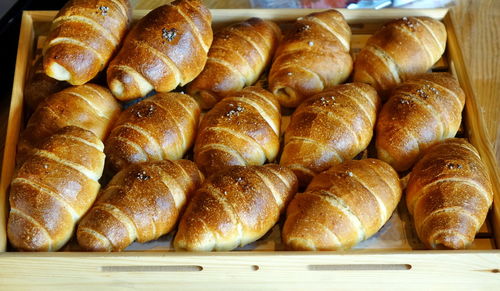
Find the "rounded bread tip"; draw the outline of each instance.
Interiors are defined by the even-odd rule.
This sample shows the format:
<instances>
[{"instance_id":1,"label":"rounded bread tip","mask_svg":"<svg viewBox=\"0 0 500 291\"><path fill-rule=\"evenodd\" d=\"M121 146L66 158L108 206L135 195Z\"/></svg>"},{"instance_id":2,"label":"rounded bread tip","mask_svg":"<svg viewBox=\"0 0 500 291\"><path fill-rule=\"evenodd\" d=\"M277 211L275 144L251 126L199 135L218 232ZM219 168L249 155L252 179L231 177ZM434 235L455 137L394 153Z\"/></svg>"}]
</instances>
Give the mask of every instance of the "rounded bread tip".
<instances>
[{"instance_id":1,"label":"rounded bread tip","mask_svg":"<svg viewBox=\"0 0 500 291\"><path fill-rule=\"evenodd\" d=\"M448 235L445 233L441 233L436 237L432 243L429 248L431 249L442 250L454 250L465 249L466 247L463 241L452 235Z\"/></svg>"},{"instance_id":2,"label":"rounded bread tip","mask_svg":"<svg viewBox=\"0 0 500 291\"><path fill-rule=\"evenodd\" d=\"M102 252L111 251L109 245L105 245L103 241L98 239L93 235L87 232L82 231L78 228L77 235L77 239L78 243L83 249L87 251Z\"/></svg>"},{"instance_id":3,"label":"rounded bread tip","mask_svg":"<svg viewBox=\"0 0 500 291\"><path fill-rule=\"evenodd\" d=\"M64 67L58 63L54 61L52 61L45 67L45 71L48 76L60 81L68 81L71 79L71 75L69 71Z\"/></svg>"},{"instance_id":4,"label":"rounded bread tip","mask_svg":"<svg viewBox=\"0 0 500 291\"><path fill-rule=\"evenodd\" d=\"M51 251L51 240L49 236L40 229L39 229L27 219L22 216L15 213L11 212L8 219L7 230L8 240L13 246L19 250L26 251Z\"/></svg>"},{"instance_id":5,"label":"rounded bread tip","mask_svg":"<svg viewBox=\"0 0 500 291\"><path fill-rule=\"evenodd\" d=\"M113 95L119 98L123 97L124 93L124 84L120 81L116 79L115 79L110 82L110 90L112 91Z\"/></svg>"},{"instance_id":6,"label":"rounded bread tip","mask_svg":"<svg viewBox=\"0 0 500 291\"><path fill-rule=\"evenodd\" d=\"M194 98L200 107L201 108L205 110L210 109L218 102L217 94L210 90L205 90L202 89L198 90L188 90L188 94Z\"/></svg>"},{"instance_id":7,"label":"rounded bread tip","mask_svg":"<svg viewBox=\"0 0 500 291\"><path fill-rule=\"evenodd\" d=\"M314 172L302 165L298 164L292 164L288 165L283 165L287 168L293 173L298 181L300 187L305 187L310 183L314 176Z\"/></svg>"},{"instance_id":8,"label":"rounded bread tip","mask_svg":"<svg viewBox=\"0 0 500 291\"><path fill-rule=\"evenodd\" d=\"M379 147L377 149L377 158L389 164L394 170L399 171L404 171L408 169L409 168L404 161L402 163L398 163L386 149Z\"/></svg>"},{"instance_id":9,"label":"rounded bread tip","mask_svg":"<svg viewBox=\"0 0 500 291\"><path fill-rule=\"evenodd\" d=\"M298 104L299 100L297 98L295 90L293 88L284 86L282 86L274 88L273 93L276 97L277 96L281 103L284 107L296 107L300 104Z\"/></svg>"}]
</instances>

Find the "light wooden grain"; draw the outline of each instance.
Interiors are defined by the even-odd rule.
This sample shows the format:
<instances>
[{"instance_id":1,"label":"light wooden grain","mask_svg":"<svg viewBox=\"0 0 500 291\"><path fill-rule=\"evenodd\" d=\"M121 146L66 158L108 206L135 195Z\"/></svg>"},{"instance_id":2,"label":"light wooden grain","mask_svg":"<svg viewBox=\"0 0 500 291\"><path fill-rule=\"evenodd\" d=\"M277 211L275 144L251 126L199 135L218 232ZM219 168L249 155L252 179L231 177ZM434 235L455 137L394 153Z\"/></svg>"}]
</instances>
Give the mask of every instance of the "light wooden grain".
<instances>
[{"instance_id":1,"label":"light wooden grain","mask_svg":"<svg viewBox=\"0 0 500 291\"><path fill-rule=\"evenodd\" d=\"M452 10L453 21L456 25L455 30L464 56L464 60L469 74L473 90L476 94L480 111L484 116L486 127L489 135L488 139L493 143L493 148L496 154L497 164L500 164L500 60L500 1L496 0L456 0L457 4Z\"/></svg>"},{"instance_id":2,"label":"light wooden grain","mask_svg":"<svg viewBox=\"0 0 500 291\"><path fill-rule=\"evenodd\" d=\"M67 253L46 254L40 253L0 253L0 262L9 268L0 271L2 287L10 289L51 288L57 287L72 288L91 288L98 286L112 290L126 288L160 288L173 287L179 290L193 289L242 290L280 289L285 290L348 289L353 287L371 290L385 290L389 287L419 290L430 288L441 290L466 290L493 289L498 288L500 253L469 252L453 251L441 252L437 251L432 253L423 252L419 255L406 252L391 253L385 252L363 252L339 254L334 252L309 253L303 252L281 252L271 258L266 252L211 253L170 253L167 257L160 254L142 253L97 254Z\"/></svg>"},{"instance_id":3,"label":"light wooden grain","mask_svg":"<svg viewBox=\"0 0 500 291\"><path fill-rule=\"evenodd\" d=\"M16 98L12 98L10 106L10 110L8 116L8 125L5 136L6 140L11 142L6 143L3 157L2 170L2 175L0 178L0 227L4 229L0 233L0 249L4 250L7 240L5 228L7 223L7 216L8 212L7 205L7 190L14 171L14 165L12 162L15 156L18 137L20 129L22 116L22 99ZM16 63L16 71L14 77L14 83L12 91L12 96L22 96L25 85L25 78L29 61L31 60L32 49L34 40L33 21L32 17L23 12Z\"/></svg>"},{"instance_id":4,"label":"light wooden grain","mask_svg":"<svg viewBox=\"0 0 500 291\"><path fill-rule=\"evenodd\" d=\"M475 146L487 167L490 171L494 201L492 214L493 226L493 231L496 235L496 241L500 246L500 172L491 143L486 125L485 117L482 113L481 100L477 98L470 81L470 77L468 73L467 66L464 60L458 37L453 27L457 26L454 22L454 20L449 13L444 20L447 30L448 37L447 44L447 48L451 59L450 64L452 73L457 76L457 78L466 95L465 118L468 140Z\"/></svg>"}]
</instances>

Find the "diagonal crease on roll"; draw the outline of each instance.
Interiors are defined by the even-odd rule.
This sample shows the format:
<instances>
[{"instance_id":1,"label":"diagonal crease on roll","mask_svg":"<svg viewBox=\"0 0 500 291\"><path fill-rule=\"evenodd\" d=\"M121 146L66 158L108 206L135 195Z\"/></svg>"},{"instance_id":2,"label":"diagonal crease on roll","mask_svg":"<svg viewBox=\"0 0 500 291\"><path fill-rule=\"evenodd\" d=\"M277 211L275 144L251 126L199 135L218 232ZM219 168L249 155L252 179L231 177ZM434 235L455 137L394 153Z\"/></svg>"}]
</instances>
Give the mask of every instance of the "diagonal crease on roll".
<instances>
[{"instance_id":1,"label":"diagonal crease on roll","mask_svg":"<svg viewBox=\"0 0 500 291\"><path fill-rule=\"evenodd\" d=\"M203 109L210 109L223 97L232 94L246 87L254 84L270 62L276 48L281 37L281 30L275 23L254 17L243 22L237 23L225 28L214 35L214 40L208 54L208 60L203 70L197 78L188 85L187 92L198 101Z\"/></svg>"},{"instance_id":2,"label":"diagonal crease on roll","mask_svg":"<svg viewBox=\"0 0 500 291\"><path fill-rule=\"evenodd\" d=\"M149 161L170 160L181 159L194 142L199 121L200 109L195 100L188 95L180 93L159 93L153 96L133 105L121 113L105 143L105 152L110 165L113 170L120 170L129 164Z\"/></svg>"},{"instance_id":3,"label":"diagonal crease on roll","mask_svg":"<svg viewBox=\"0 0 500 291\"><path fill-rule=\"evenodd\" d=\"M122 47L117 55L111 62L107 70L107 79L109 87L115 96L121 100L130 100L145 96L153 89L159 92L167 92L191 82L202 70L207 60L207 54L213 38L211 26L211 13L199 0L178 0L171 3L154 9L145 16L135 25L127 36Z\"/></svg>"},{"instance_id":4,"label":"diagonal crease on roll","mask_svg":"<svg viewBox=\"0 0 500 291\"><path fill-rule=\"evenodd\" d=\"M86 83L96 76L98 72L104 69L110 59L120 44L121 40L124 36L131 18L132 9L128 0L102 0L98 1L84 0L70 0L58 13L53 22L43 50L45 71L47 75L58 80L67 81L74 85L81 85Z\"/></svg>"},{"instance_id":5,"label":"diagonal crease on roll","mask_svg":"<svg viewBox=\"0 0 500 291\"><path fill-rule=\"evenodd\" d=\"M350 46L351 30L341 13L335 10L327 10L298 18L292 29L286 33L284 38L277 49L269 74L269 87L271 92L276 95L281 105L287 107L296 107L306 98L345 81L348 77L352 70L352 59L349 53Z\"/></svg>"},{"instance_id":6,"label":"diagonal crease on roll","mask_svg":"<svg viewBox=\"0 0 500 291\"><path fill-rule=\"evenodd\" d=\"M329 168L334 165L353 158L367 147L372 138L376 119L376 115L380 106L380 99L375 91L371 86L361 83L351 83L334 87L307 99L292 114L290 123L285 131L284 148L281 155L280 164L291 168L297 176L302 186L306 186L315 175Z\"/></svg>"},{"instance_id":7,"label":"diagonal crease on roll","mask_svg":"<svg viewBox=\"0 0 500 291\"><path fill-rule=\"evenodd\" d=\"M268 161L274 161L279 151L279 138L281 117L279 104L271 93L259 87L248 87L228 97L223 99L205 115L200 124L194 148L194 160L204 174L211 173L231 165L261 165Z\"/></svg>"},{"instance_id":8,"label":"diagonal crease on roll","mask_svg":"<svg viewBox=\"0 0 500 291\"><path fill-rule=\"evenodd\" d=\"M40 103L45 99L50 96L70 86L68 82L59 81L46 75L43 66L43 57L38 55L31 67L29 75L26 81L26 84L24 90L24 96L23 100L27 105L30 109L35 110Z\"/></svg>"},{"instance_id":9,"label":"diagonal crease on roll","mask_svg":"<svg viewBox=\"0 0 500 291\"><path fill-rule=\"evenodd\" d=\"M103 140L108 134L113 124L120 114L121 108L120 106L109 90L101 86L89 83L84 85L71 87L54 94L43 100L30 118L25 129L21 134L19 143L16 163L19 165L28 156L31 151L42 143L48 137L53 134L58 130L66 126L77 126L92 131L99 139Z\"/></svg>"},{"instance_id":10,"label":"diagonal crease on roll","mask_svg":"<svg viewBox=\"0 0 500 291\"><path fill-rule=\"evenodd\" d=\"M420 240L430 249L464 249L470 246L486 218L489 209L493 201L493 191L487 168L481 160L477 151L472 145L463 139L452 138L428 148L422 157L417 163L411 173L406 192L406 200L409 212L413 215L415 227Z\"/></svg>"},{"instance_id":11,"label":"diagonal crease on roll","mask_svg":"<svg viewBox=\"0 0 500 291\"><path fill-rule=\"evenodd\" d=\"M103 152L103 144L92 132L73 126L68 126L58 131L47 139L39 148L35 149L15 175L11 183L9 200L11 208L8 221L7 230L9 241L17 249L28 251L58 251L72 236L75 225L91 206L97 196L100 186L98 181L103 172L105 156Z\"/></svg>"},{"instance_id":12,"label":"diagonal crease on roll","mask_svg":"<svg viewBox=\"0 0 500 291\"><path fill-rule=\"evenodd\" d=\"M93 251L120 251L124 249L136 240L141 243L156 239L172 230L176 225L179 217L194 192L201 184L203 177L193 162L187 160L165 161L136 164L130 166L117 173L99 196L97 201L78 225L77 236L79 245L86 250Z\"/></svg>"},{"instance_id":13,"label":"diagonal crease on roll","mask_svg":"<svg viewBox=\"0 0 500 291\"><path fill-rule=\"evenodd\" d=\"M378 118L376 129L376 141L377 157L391 164L398 172L408 170L416 161L423 150L438 142L455 136L460 126L465 100L465 95L458 82L450 73L426 73L414 77L395 88L390 96L389 100L384 104Z\"/></svg>"},{"instance_id":14,"label":"diagonal crease on roll","mask_svg":"<svg viewBox=\"0 0 500 291\"><path fill-rule=\"evenodd\" d=\"M354 81L366 83L372 85L384 99L391 89L398 84L403 82L415 75L424 73L431 68L433 64L437 62L445 50L447 34L444 24L437 20L427 17L405 17L392 21L386 24L370 37L366 45L357 56L354 66Z\"/></svg>"},{"instance_id":15,"label":"diagonal crease on roll","mask_svg":"<svg viewBox=\"0 0 500 291\"><path fill-rule=\"evenodd\" d=\"M284 167L274 164L268 164L264 166L235 166L229 167L217 174L211 176L194 195L179 223L178 230L174 240L175 250L200 251L218 251L231 250L239 246L243 246L259 239L275 225L287 204L297 190L297 181L292 171Z\"/></svg>"},{"instance_id":16,"label":"diagonal crease on roll","mask_svg":"<svg viewBox=\"0 0 500 291\"><path fill-rule=\"evenodd\" d=\"M400 200L402 191L398 175L387 163L374 159L347 161L332 167L314 177L304 193L297 193L288 206L285 223L282 230L282 238L284 243L289 249L298 250L343 250L348 249L378 232L391 216Z\"/></svg>"}]
</instances>

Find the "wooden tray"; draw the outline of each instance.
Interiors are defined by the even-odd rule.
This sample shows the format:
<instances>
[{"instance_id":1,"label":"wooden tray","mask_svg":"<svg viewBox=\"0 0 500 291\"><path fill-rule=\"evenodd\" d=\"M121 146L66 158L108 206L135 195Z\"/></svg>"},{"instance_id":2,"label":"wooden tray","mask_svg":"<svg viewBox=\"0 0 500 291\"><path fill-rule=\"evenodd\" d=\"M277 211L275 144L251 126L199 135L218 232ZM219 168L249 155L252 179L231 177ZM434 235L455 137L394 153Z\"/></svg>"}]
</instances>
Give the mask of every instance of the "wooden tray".
<instances>
[{"instance_id":1,"label":"wooden tray","mask_svg":"<svg viewBox=\"0 0 500 291\"><path fill-rule=\"evenodd\" d=\"M444 21L448 33L447 52L433 69L448 70L455 74L466 94L466 103L464 113L464 124L469 140L479 151L490 172L494 188L494 203L487 222L476 238L473 249L464 251L380 250L359 249L343 252L242 251L213 253L160 252L86 253L79 252L35 253L6 252L6 227L8 186L13 176L16 147L23 116L23 92L25 81L37 44L38 36L46 32L56 11L24 11L22 21L0 187L0 285L5 288L28 287L34 288L63 287L86 288L97 285L104 285L108 288L141 287L158 288L167 284L180 289L185 287L205 289L208 285L222 289L244 288L248 289L285 287L289 289L322 288L348 288L352 286L374 288L400 287L420 289L424 286L439 288L459 287L465 289L492 288L500 286L500 251L494 245L500 246L500 178L494 155L485 134L482 116L479 112L470 84L448 10L444 9L420 10L409 10L391 9L378 11L370 10L341 10L353 29L352 52L362 47L368 37L383 23L391 19L407 16L427 16ZM212 10L214 28L255 16L280 22L292 20L315 10L225 10ZM138 19L149 11L136 11L133 16Z\"/></svg>"}]
</instances>

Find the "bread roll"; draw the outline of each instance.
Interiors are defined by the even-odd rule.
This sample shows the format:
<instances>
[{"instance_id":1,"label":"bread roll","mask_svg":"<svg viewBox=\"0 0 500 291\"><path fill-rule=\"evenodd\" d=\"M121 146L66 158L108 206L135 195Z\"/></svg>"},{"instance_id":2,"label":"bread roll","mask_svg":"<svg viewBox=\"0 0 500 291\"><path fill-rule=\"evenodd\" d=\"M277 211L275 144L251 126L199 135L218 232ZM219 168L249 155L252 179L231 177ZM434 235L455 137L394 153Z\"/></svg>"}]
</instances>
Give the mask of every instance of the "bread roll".
<instances>
[{"instance_id":1,"label":"bread roll","mask_svg":"<svg viewBox=\"0 0 500 291\"><path fill-rule=\"evenodd\" d=\"M179 217L192 194L201 184L203 177L193 162L186 160L170 161L163 161L131 165L116 174L108 185L101 193L97 201L91 209L84 217L78 226L77 235L79 245L85 250L94 251L122 251L135 240L141 243L156 239L172 230L175 226Z\"/></svg>"},{"instance_id":2,"label":"bread roll","mask_svg":"<svg viewBox=\"0 0 500 291\"><path fill-rule=\"evenodd\" d=\"M292 171L272 163L264 166L232 166L210 177L194 195L179 223L178 231L174 240L174 246L176 250L198 251L218 251L231 250L239 246L243 246L260 238L276 224L281 213L297 189L297 181Z\"/></svg>"},{"instance_id":3,"label":"bread roll","mask_svg":"<svg viewBox=\"0 0 500 291\"><path fill-rule=\"evenodd\" d=\"M104 165L103 143L91 132L77 127L70 126L62 129L48 138L44 144L31 155L16 173L11 183L9 202L10 202L10 211L7 228L8 237L11 244L17 249L27 251L55 251L61 248L70 238L73 233L74 227L82 215L90 208L96 197L100 186L98 181L102 174Z\"/></svg>"},{"instance_id":4,"label":"bread roll","mask_svg":"<svg viewBox=\"0 0 500 291\"><path fill-rule=\"evenodd\" d=\"M131 7L128 0L70 0L58 13L52 23L52 27L46 40L43 53L44 57L44 68L47 75L58 80L67 81L73 85L82 85L94 78L107 64L109 60L116 50L125 34L131 19Z\"/></svg>"},{"instance_id":5,"label":"bread roll","mask_svg":"<svg viewBox=\"0 0 500 291\"><path fill-rule=\"evenodd\" d=\"M181 159L194 142L199 121L200 111L199 107L195 100L188 95L179 93L159 93L154 96L141 101L122 112L105 143L105 151L110 167L115 170L119 170L132 163L138 163L152 161Z\"/></svg>"},{"instance_id":6,"label":"bread roll","mask_svg":"<svg viewBox=\"0 0 500 291\"><path fill-rule=\"evenodd\" d=\"M398 84L418 74L424 73L431 68L433 64L439 60L445 50L447 34L444 24L437 20L432 19L428 17L403 17L403 18L389 22L382 27L368 40L366 45L357 56L354 66L354 81L367 83L371 85L385 98L389 91Z\"/></svg>"},{"instance_id":7,"label":"bread roll","mask_svg":"<svg viewBox=\"0 0 500 291\"><path fill-rule=\"evenodd\" d=\"M75 126L92 131L99 139L103 140L107 135L120 112L121 108L116 100L106 88L92 84L86 84L84 85L71 87L50 96L43 100L30 118L25 129L21 135L18 147L17 161L19 165L30 154L34 147L38 146L48 137L53 134L58 130L66 126Z\"/></svg>"},{"instance_id":8,"label":"bread roll","mask_svg":"<svg viewBox=\"0 0 500 291\"><path fill-rule=\"evenodd\" d=\"M241 91L223 99L205 115L200 124L199 130L194 149L194 159L204 174L212 173L224 167L232 165L261 165L268 161L274 161L279 151L280 116L280 107L273 95L264 89L256 87L247 87Z\"/></svg>"},{"instance_id":9,"label":"bread roll","mask_svg":"<svg viewBox=\"0 0 500 291\"><path fill-rule=\"evenodd\" d=\"M466 249L473 241L476 234L484 222L489 208L492 204L493 198L493 191L487 168L482 162L476 149L464 139L448 139L429 148L413 168L406 191L406 200L409 211L413 216L418 236L428 249Z\"/></svg>"},{"instance_id":10,"label":"bread roll","mask_svg":"<svg viewBox=\"0 0 500 291\"><path fill-rule=\"evenodd\" d=\"M380 100L376 92L371 86L361 83L351 83L334 87L326 91L313 96L302 103L291 116L291 120L285 132L285 144L280 160L280 164L291 168L297 176L302 186L306 186L315 175L329 168L334 165L353 158L367 147L372 137L377 113L380 106Z\"/></svg>"},{"instance_id":11,"label":"bread roll","mask_svg":"<svg viewBox=\"0 0 500 291\"><path fill-rule=\"evenodd\" d=\"M179 0L152 10L135 25L127 36L122 47L117 55L111 62L107 71L107 79L109 87L115 96L121 100L130 100L144 96L153 89L159 92L167 92L191 82L202 70L207 60L207 53L212 42L211 15L209 10L198 0Z\"/></svg>"},{"instance_id":12,"label":"bread roll","mask_svg":"<svg viewBox=\"0 0 500 291\"><path fill-rule=\"evenodd\" d=\"M345 81L352 71L352 59L349 53L351 32L350 28L341 13L335 10L325 10L327 11L313 13L306 16L298 18L291 30L286 33L276 52L269 75L269 87L271 92L277 96L281 105L287 107L296 107L306 98Z\"/></svg>"},{"instance_id":13,"label":"bread roll","mask_svg":"<svg viewBox=\"0 0 500 291\"><path fill-rule=\"evenodd\" d=\"M376 145L378 158L387 162L398 171L404 171L410 168L416 161L421 152L433 144L456 135L460 125L465 101L465 94L455 79L449 73L428 73L417 76L395 88L389 99L384 105L379 115L376 127Z\"/></svg>"},{"instance_id":14,"label":"bread roll","mask_svg":"<svg viewBox=\"0 0 500 291\"><path fill-rule=\"evenodd\" d=\"M294 250L345 250L374 235L387 221L395 209L401 197L402 190L397 173L387 163L374 159L347 161L315 176L304 193L298 193L290 203L282 233L282 240L288 248Z\"/></svg>"},{"instance_id":15,"label":"bread roll","mask_svg":"<svg viewBox=\"0 0 500 291\"><path fill-rule=\"evenodd\" d=\"M49 96L62 90L70 86L70 84L66 82L56 80L46 75L43 66L43 57L38 57L35 61L30 71L29 77L26 82L24 93L24 101L28 106L29 108L34 110L41 102L43 100Z\"/></svg>"},{"instance_id":16,"label":"bread roll","mask_svg":"<svg viewBox=\"0 0 500 291\"><path fill-rule=\"evenodd\" d=\"M222 97L233 94L247 86L253 85L270 62L278 43L281 33L280 28L273 22L254 17L242 22L227 27L215 34L213 43L208 53L208 60L201 74L188 86L187 91L191 96L195 97L203 109L211 109Z\"/></svg>"}]
</instances>

